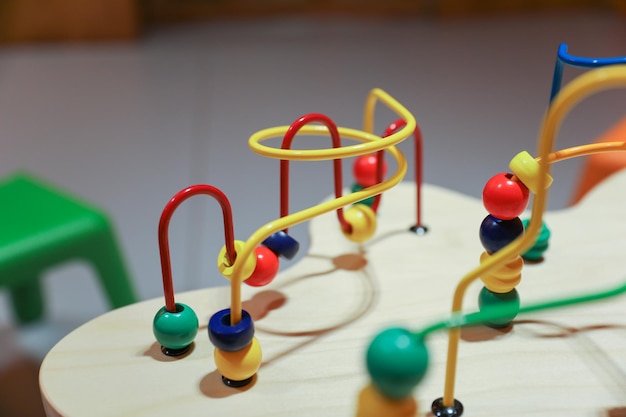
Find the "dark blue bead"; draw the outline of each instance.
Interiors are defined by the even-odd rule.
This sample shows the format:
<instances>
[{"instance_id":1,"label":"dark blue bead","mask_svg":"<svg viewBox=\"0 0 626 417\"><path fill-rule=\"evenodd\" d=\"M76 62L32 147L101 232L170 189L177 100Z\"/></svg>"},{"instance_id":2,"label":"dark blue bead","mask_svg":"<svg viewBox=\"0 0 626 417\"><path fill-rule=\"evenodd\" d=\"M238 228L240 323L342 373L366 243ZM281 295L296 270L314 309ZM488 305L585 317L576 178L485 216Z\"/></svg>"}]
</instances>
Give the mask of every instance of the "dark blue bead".
<instances>
[{"instance_id":1,"label":"dark blue bead","mask_svg":"<svg viewBox=\"0 0 626 417\"><path fill-rule=\"evenodd\" d=\"M249 313L243 310L241 320L237 323L231 326L230 319L230 308L216 312L210 319L208 325L208 330L209 338L213 345L220 350L232 352L241 350L251 342L254 335L254 327L252 319Z\"/></svg>"},{"instance_id":2,"label":"dark blue bead","mask_svg":"<svg viewBox=\"0 0 626 417\"><path fill-rule=\"evenodd\" d=\"M520 236L524 231L523 223L518 217L511 220L501 220L489 214L483 221L480 226L480 230L479 234L481 243L487 252L494 253L506 246Z\"/></svg>"},{"instance_id":3,"label":"dark blue bead","mask_svg":"<svg viewBox=\"0 0 626 417\"><path fill-rule=\"evenodd\" d=\"M273 234L264 240L262 244L267 247L271 250L278 255L283 257L287 259L292 259L297 253L299 249L299 243L293 238L283 231L280 231Z\"/></svg>"}]
</instances>

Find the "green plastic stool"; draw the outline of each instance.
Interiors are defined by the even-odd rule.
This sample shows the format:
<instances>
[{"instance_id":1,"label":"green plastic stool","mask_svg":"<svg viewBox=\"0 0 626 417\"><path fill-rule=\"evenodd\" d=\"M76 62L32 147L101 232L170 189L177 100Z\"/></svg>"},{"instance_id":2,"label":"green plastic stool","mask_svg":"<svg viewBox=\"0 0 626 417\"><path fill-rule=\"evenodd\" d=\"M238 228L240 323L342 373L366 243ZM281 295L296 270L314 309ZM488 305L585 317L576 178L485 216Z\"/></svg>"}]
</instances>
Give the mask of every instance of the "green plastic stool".
<instances>
[{"instance_id":1,"label":"green plastic stool","mask_svg":"<svg viewBox=\"0 0 626 417\"><path fill-rule=\"evenodd\" d=\"M0 181L0 287L8 288L17 321L20 325L42 319L44 312L44 303L40 278L46 268L70 260L84 260L91 264L98 275L111 307L116 308L136 302L136 297L112 228L108 218L101 210L31 175L19 172Z\"/></svg>"}]
</instances>

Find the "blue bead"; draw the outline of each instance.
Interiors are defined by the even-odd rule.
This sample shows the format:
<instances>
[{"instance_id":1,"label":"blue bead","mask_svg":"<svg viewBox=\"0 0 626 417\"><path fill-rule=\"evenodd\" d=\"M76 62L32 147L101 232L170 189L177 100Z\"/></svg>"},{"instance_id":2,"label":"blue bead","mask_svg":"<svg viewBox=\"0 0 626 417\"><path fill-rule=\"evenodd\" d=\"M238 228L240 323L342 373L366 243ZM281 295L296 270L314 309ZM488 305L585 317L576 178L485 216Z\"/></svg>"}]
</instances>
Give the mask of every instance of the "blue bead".
<instances>
[{"instance_id":1,"label":"blue bead","mask_svg":"<svg viewBox=\"0 0 626 417\"><path fill-rule=\"evenodd\" d=\"M254 327L252 319L249 313L243 310L241 320L237 323L231 326L230 319L230 308L216 312L210 319L208 325L208 330L209 338L213 345L218 349L229 352L239 351L250 344L254 335Z\"/></svg>"},{"instance_id":2,"label":"blue bead","mask_svg":"<svg viewBox=\"0 0 626 417\"><path fill-rule=\"evenodd\" d=\"M275 253L280 256L282 256L287 259L292 259L297 253L299 249L299 243L293 238L283 231L280 231L273 234L264 240L262 244L267 247Z\"/></svg>"},{"instance_id":3,"label":"blue bead","mask_svg":"<svg viewBox=\"0 0 626 417\"><path fill-rule=\"evenodd\" d=\"M480 226L480 230L479 234L481 243L487 252L494 253L506 246L517 238L524 232L524 228L522 222L518 217L511 220L501 220L489 214L483 221Z\"/></svg>"}]
</instances>

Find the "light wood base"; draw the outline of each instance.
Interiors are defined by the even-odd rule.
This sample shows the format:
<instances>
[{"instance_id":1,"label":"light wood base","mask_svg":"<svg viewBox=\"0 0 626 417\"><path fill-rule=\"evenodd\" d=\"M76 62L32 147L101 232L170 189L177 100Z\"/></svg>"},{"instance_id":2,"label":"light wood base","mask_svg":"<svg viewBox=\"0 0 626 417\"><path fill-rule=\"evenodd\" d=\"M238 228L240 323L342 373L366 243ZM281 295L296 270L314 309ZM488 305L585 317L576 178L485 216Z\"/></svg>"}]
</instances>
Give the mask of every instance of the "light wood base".
<instances>
[{"instance_id":1,"label":"light wood base","mask_svg":"<svg viewBox=\"0 0 626 417\"><path fill-rule=\"evenodd\" d=\"M247 416L288 417L355 416L360 391L368 384L363 355L373 334L386 327L400 325L417 329L449 314L453 289L460 278L477 265L482 248L478 239L478 227L486 213L479 198L473 198L428 185L424 190L424 221L431 231L423 237L406 231L413 221L414 188L405 182L383 196L377 235L362 247L348 242L341 234L334 215L324 215L311 221L311 251L298 264L280 274L270 286L259 289L244 287L245 308L253 315L265 358L252 384L240 390L223 386L212 359L212 347L206 335L206 322L212 313L228 305L228 287L199 290L177 295L177 300L195 308L202 324L192 352L182 359L164 358L152 334L151 321L164 300L156 299L112 311L80 327L61 341L46 357L40 371L40 384L48 416ZM481 327L464 330L460 347L456 397L465 405L465 416L620 416L626 406L626 301L622 297L604 302L520 316L510 330L497 330ZM576 207L545 215L554 237L544 263L525 266L519 290L522 303L550 299L601 288L624 281L626 273L623 261L626 245L625 174L618 174L596 188ZM431 357L429 372L415 393L421 417L426 415L433 400L443 394L447 333L435 333L427 341ZM464 308L474 312L480 284L471 286Z\"/></svg>"}]
</instances>

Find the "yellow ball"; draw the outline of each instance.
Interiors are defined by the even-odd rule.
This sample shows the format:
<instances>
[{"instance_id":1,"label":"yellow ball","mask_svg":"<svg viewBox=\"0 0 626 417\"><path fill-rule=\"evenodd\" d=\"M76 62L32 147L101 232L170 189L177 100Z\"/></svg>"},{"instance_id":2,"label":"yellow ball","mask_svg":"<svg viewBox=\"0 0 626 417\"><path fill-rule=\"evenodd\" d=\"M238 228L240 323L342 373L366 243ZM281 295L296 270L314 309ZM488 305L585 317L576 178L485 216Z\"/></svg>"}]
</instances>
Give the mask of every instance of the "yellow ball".
<instances>
[{"instance_id":1,"label":"yellow ball","mask_svg":"<svg viewBox=\"0 0 626 417\"><path fill-rule=\"evenodd\" d=\"M228 279L231 279L232 274L235 263L242 261L237 257L235 261L231 266L226 255L226 248L224 245L220 251L218 256L217 265L218 269L222 275ZM253 252L245 261L242 273L242 280L245 280L251 276L256 266L256 256ZM239 240L234 240L235 252L240 253L245 243Z\"/></svg>"},{"instance_id":2,"label":"yellow ball","mask_svg":"<svg viewBox=\"0 0 626 417\"><path fill-rule=\"evenodd\" d=\"M499 293L506 293L511 291L521 282L521 273L524 263L521 256L517 255L512 259L487 275L481 276L480 278L486 288L492 292ZM491 255L487 252L482 252L480 259L481 264L488 259Z\"/></svg>"},{"instance_id":3,"label":"yellow ball","mask_svg":"<svg viewBox=\"0 0 626 417\"><path fill-rule=\"evenodd\" d=\"M350 224L352 230L348 233L344 231L344 235L350 240L359 243L363 242L371 238L374 234L376 230L377 224L376 214L374 212L370 207L363 204L357 204L344 211L344 217L346 222Z\"/></svg>"},{"instance_id":4,"label":"yellow ball","mask_svg":"<svg viewBox=\"0 0 626 417\"><path fill-rule=\"evenodd\" d=\"M230 380L235 381L243 381L255 375L261 365L262 357L262 353L260 344L256 338L253 338L250 344L244 348L238 351L231 352L214 349L214 358L217 368L221 375Z\"/></svg>"},{"instance_id":5,"label":"yellow ball","mask_svg":"<svg viewBox=\"0 0 626 417\"><path fill-rule=\"evenodd\" d=\"M519 178L522 183L533 193L536 194L539 190L539 183L540 167L538 162L526 151L522 151L515 156L509 163L509 167L515 176ZM553 183L553 178L547 173L545 173L546 178L545 189L546 189Z\"/></svg>"}]
</instances>

